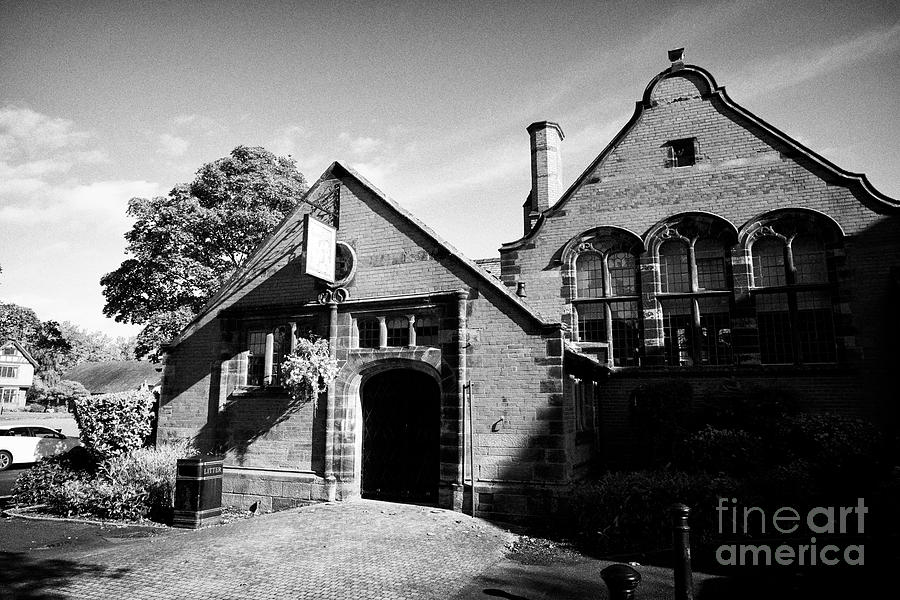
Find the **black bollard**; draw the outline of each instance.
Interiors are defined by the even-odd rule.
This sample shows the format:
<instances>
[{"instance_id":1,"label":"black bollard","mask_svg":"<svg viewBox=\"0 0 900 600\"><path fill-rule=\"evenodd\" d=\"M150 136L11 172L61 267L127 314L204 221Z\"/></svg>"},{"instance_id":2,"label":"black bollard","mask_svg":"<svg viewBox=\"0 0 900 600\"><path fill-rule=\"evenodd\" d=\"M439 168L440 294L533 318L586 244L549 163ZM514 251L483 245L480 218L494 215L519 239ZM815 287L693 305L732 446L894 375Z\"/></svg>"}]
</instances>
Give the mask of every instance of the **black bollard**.
<instances>
[{"instance_id":1,"label":"black bollard","mask_svg":"<svg viewBox=\"0 0 900 600\"><path fill-rule=\"evenodd\" d=\"M603 569L600 574L606 585L609 591L610 600L633 600L635 591L641 581L641 577L640 573L628 565L622 564L614 564Z\"/></svg>"},{"instance_id":2,"label":"black bollard","mask_svg":"<svg viewBox=\"0 0 900 600\"><path fill-rule=\"evenodd\" d=\"M675 600L693 600L693 588L690 543L690 529L688 521L690 508L683 504L675 504L671 508L673 535L674 580L675 590Z\"/></svg>"}]
</instances>

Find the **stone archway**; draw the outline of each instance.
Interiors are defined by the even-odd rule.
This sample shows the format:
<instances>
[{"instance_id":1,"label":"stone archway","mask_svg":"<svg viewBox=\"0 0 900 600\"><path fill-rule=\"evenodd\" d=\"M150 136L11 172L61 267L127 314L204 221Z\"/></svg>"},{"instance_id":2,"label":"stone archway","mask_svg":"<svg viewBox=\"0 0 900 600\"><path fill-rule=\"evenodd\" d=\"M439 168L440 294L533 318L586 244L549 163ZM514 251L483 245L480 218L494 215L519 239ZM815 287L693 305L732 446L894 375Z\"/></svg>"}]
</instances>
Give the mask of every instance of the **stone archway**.
<instances>
[{"instance_id":1,"label":"stone archway","mask_svg":"<svg viewBox=\"0 0 900 600\"><path fill-rule=\"evenodd\" d=\"M361 492L363 497L394 501L437 504L440 473L440 387L433 376L419 369L394 368L373 373L365 378L360 389L361 411Z\"/></svg>"}]
</instances>

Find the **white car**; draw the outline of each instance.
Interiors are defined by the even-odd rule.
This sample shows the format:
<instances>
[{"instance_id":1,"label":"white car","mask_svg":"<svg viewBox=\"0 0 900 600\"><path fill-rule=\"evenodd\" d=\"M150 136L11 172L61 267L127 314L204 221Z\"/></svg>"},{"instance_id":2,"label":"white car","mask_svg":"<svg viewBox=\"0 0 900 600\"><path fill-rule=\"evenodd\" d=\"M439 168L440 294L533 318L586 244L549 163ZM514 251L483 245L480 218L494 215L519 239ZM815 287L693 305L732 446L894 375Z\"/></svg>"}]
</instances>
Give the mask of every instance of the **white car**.
<instances>
[{"instance_id":1,"label":"white car","mask_svg":"<svg viewBox=\"0 0 900 600\"><path fill-rule=\"evenodd\" d=\"M15 463L33 463L45 457L63 453L80 444L80 440L75 437L68 437L59 431L45 427L32 425L8 425L0 427L0 471L5 470Z\"/></svg>"}]
</instances>

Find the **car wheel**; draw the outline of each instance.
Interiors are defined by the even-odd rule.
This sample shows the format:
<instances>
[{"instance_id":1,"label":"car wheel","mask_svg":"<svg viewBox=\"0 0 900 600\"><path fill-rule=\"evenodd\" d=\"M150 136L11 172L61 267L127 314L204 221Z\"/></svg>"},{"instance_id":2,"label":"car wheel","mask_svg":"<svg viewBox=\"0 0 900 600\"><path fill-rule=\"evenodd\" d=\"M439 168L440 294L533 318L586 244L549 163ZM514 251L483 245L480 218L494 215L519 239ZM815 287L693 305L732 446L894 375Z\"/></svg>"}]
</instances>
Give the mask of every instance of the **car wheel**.
<instances>
[{"instance_id":1,"label":"car wheel","mask_svg":"<svg viewBox=\"0 0 900 600\"><path fill-rule=\"evenodd\" d=\"M5 451L0 451L0 471L4 471L12 465L12 456L9 452Z\"/></svg>"}]
</instances>

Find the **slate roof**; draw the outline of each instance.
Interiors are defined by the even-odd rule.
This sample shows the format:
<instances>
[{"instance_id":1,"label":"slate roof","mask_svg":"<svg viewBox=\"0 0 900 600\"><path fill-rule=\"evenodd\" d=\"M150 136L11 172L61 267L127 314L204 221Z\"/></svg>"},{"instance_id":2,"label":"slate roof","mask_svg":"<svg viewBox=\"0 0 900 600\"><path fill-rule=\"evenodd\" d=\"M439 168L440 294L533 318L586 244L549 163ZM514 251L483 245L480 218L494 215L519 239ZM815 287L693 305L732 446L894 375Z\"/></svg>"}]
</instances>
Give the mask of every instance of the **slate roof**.
<instances>
[{"instance_id":1,"label":"slate roof","mask_svg":"<svg viewBox=\"0 0 900 600\"><path fill-rule=\"evenodd\" d=\"M138 389L145 382L151 388L160 383L162 378L162 365L145 361L107 361L103 362L89 362L80 364L64 374L62 378L66 380L77 381L93 394L111 393Z\"/></svg>"},{"instance_id":2,"label":"slate roof","mask_svg":"<svg viewBox=\"0 0 900 600\"><path fill-rule=\"evenodd\" d=\"M241 268L222 286L195 318L172 342L170 346L176 346L189 336L202 324L214 316L216 309L225 308L298 255L302 246L302 216L317 205L312 199L320 194L331 178L352 178L382 203L396 218L405 220L446 251L449 256L461 263L464 268L486 283L520 311L543 327L553 328L561 326L559 322L547 320L493 275L464 255L458 250L350 167L335 161L310 188L293 211L262 242Z\"/></svg>"},{"instance_id":3,"label":"slate roof","mask_svg":"<svg viewBox=\"0 0 900 600\"><path fill-rule=\"evenodd\" d=\"M476 259L475 262L477 264L489 273L495 277L500 278L501 271L500 264L501 259L498 257L496 258L490 258Z\"/></svg>"}]
</instances>

